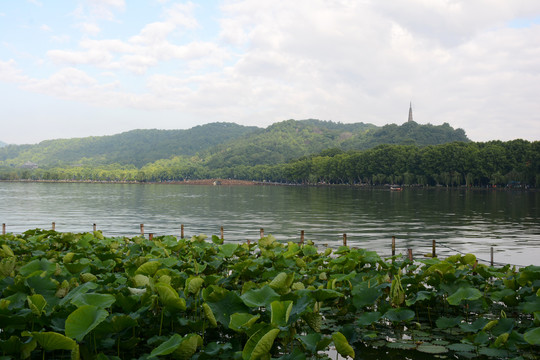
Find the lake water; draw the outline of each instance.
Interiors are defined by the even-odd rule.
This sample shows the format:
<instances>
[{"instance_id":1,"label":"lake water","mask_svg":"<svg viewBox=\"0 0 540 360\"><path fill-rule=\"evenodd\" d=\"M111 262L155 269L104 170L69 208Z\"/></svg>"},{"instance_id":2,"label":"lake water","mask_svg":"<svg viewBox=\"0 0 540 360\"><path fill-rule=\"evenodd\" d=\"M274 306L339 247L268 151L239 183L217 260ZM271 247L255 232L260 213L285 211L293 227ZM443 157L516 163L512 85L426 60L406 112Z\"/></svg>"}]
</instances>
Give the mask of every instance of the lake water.
<instances>
[{"instance_id":1,"label":"lake water","mask_svg":"<svg viewBox=\"0 0 540 360\"><path fill-rule=\"evenodd\" d=\"M145 233L180 235L181 224L185 224L185 237L199 234L218 235L223 225L225 241L258 240L260 228L264 228L265 235L271 234L281 241L299 241L301 229L305 231L305 239L314 241L319 247L329 246L335 248L342 244L343 234L347 234L348 245L374 250L385 256L391 254L391 237L396 236L397 253L405 253L409 247L418 258L431 251L432 240L437 240L437 253L442 256L471 252L481 259L490 261L490 248L494 247L495 262L522 265L540 265L540 192L524 191L462 190L441 188L423 189L406 189L400 193L382 189L367 189L352 187L248 186L214 186L142 184L34 183L17 183L1 182L0 187L0 223L5 223L7 232L19 233L32 228L50 228L54 221L58 232L91 232L93 222L107 236L133 236L139 233L140 224L145 223Z\"/></svg>"}]
</instances>

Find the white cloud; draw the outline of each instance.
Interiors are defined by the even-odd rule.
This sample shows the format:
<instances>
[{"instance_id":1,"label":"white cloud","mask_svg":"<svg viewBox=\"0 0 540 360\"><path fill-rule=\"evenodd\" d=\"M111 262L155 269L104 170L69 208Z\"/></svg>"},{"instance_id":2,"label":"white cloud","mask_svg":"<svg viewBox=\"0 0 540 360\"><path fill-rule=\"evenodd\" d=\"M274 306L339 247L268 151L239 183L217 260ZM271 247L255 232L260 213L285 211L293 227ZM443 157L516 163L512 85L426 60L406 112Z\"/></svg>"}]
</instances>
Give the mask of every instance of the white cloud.
<instances>
[{"instance_id":1,"label":"white cloud","mask_svg":"<svg viewBox=\"0 0 540 360\"><path fill-rule=\"evenodd\" d=\"M49 26L45 24L44 24L42 25L41 25L40 29L41 31L50 32L52 31L52 28Z\"/></svg>"}]
</instances>

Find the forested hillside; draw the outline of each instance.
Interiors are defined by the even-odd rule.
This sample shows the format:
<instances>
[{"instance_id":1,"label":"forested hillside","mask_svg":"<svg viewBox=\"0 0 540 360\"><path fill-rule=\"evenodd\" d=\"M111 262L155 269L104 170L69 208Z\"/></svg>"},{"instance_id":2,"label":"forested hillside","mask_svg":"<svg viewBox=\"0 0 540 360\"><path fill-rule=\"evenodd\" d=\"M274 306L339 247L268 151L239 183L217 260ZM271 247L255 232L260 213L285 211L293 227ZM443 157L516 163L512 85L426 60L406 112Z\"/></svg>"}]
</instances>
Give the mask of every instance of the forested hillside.
<instances>
[{"instance_id":1,"label":"forested hillside","mask_svg":"<svg viewBox=\"0 0 540 360\"><path fill-rule=\"evenodd\" d=\"M0 142L0 148L8 145L6 144L8 143L5 143L1 141Z\"/></svg>"},{"instance_id":2,"label":"forested hillside","mask_svg":"<svg viewBox=\"0 0 540 360\"><path fill-rule=\"evenodd\" d=\"M0 164L17 167L29 162L37 164L39 167L85 165L105 165L109 164L132 165L139 168L145 164L176 155L193 155L214 146L237 138L243 135L257 130L259 128L242 126L232 123L212 123L185 130L135 130L111 136L106 136L53 140L44 141L36 145L10 145L0 149Z\"/></svg>"},{"instance_id":3,"label":"forested hillside","mask_svg":"<svg viewBox=\"0 0 540 360\"><path fill-rule=\"evenodd\" d=\"M43 169L54 167L87 166L111 166L115 164L124 167L132 166L138 168L157 161L170 159L176 156L189 157L197 154L209 169L243 165L250 166L282 163L305 156L316 154L326 149L358 150L371 148L381 144L435 145L455 141L469 141L462 129L455 130L447 124L438 126L430 125L420 125L411 121L400 126L394 124L381 127L363 123L346 124L311 119L302 121L289 120L276 123L264 129L239 125L232 123L213 123L199 126L186 130L135 130L111 136L107 136L51 140L44 141L36 145L10 145L0 149L0 166L10 168L36 166Z\"/></svg>"}]
</instances>

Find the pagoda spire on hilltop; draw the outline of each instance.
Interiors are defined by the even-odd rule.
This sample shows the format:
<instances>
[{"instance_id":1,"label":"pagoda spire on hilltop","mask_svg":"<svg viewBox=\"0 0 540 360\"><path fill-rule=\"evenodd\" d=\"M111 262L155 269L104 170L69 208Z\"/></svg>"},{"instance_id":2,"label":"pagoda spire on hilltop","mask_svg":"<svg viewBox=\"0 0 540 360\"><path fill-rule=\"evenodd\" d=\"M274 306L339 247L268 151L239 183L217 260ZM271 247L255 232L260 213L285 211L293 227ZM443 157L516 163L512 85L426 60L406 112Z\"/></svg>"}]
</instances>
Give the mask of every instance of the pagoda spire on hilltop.
<instances>
[{"instance_id":1,"label":"pagoda spire on hilltop","mask_svg":"<svg viewBox=\"0 0 540 360\"><path fill-rule=\"evenodd\" d=\"M408 122L413 122L412 107L412 102L411 100L410 105L408 118Z\"/></svg>"}]
</instances>

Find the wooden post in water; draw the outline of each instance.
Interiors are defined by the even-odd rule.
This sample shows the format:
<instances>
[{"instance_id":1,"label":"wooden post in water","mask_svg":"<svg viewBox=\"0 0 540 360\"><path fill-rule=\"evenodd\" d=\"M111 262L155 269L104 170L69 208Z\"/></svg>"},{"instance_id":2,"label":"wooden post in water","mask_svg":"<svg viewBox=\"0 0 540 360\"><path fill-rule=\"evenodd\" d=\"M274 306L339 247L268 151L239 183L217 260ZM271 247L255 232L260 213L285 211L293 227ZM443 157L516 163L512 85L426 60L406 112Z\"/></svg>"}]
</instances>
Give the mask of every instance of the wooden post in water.
<instances>
[{"instance_id":1,"label":"wooden post in water","mask_svg":"<svg viewBox=\"0 0 540 360\"><path fill-rule=\"evenodd\" d=\"M343 246L347 246L347 235L345 232L343 235Z\"/></svg>"},{"instance_id":2,"label":"wooden post in water","mask_svg":"<svg viewBox=\"0 0 540 360\"><path fill-rule=\"evenodd\" d=\"M304 243L304 230L301 230L300 240L300 244L303 245Z\"/></svg>"},{"instance_id":3,"label":"wooden post in water","mask_svg":"<svg viewBox=\"0 0 540 360\"><path fill-rule=\"evenodd\" d=\"M263 238L264 236L264 229L262 228L260 228L260 238Z\"/></svg>"},{"instance_id":4,"label":"wooden post in water","mask_svg":"<svg viewBox=\"0 0 540 360\"><path fill-rule=\"evenodd\" d=\"M97 230L97 226L96 223L93 223L93 231L95 232Z\"/></svg>"},{"instance_id":5,"label":"wooden post in water","mask_svg":"<svg viewBox=\"0 0 540 360\"><path fill-rule=\"evenodd\" d=\"M144 236L144 224L141 223L140 226L140 230L141 236Z\"/></svg>"},{"instance_id":6,"label":"wooden post in water","mask_svg":"<svg viewBox=\"0 0 540 360\"><path fill-rule=\"evenodd\" d=\"M152 241L153 240L153 236L154 234L153 233L149 233L149 240Z\"/></svg>"},{"instance_id":7,"label":"wooden post in water","mask_svg":"<svg viewBox=\"0 0 540 360\"><path fill-rule=\"evenodd\" d=\"M5 235L6 233L6 225L4 222L2 225L2 235Z\"/></svg>"},{"instance_id":8,"label":"wooden post in water","mask_svg":"<svg viewBox=\"0 0 540 360\"><path fill-rule=\"evenodd\" d=\"M185 225L181 224L181 239L184 239L184 226Z\"/></svg>"},{"instance_id":9,"label":"wooden post in water","mask_svg":"<svg viewBox=\"0 0 540 360\"><path fill-rule=\"evenodd\" d=\"M394 236L392 236L392 256L395 256L396 241L396 237Z\"/></svg>"},{"instance_id":10,"label":"wooden post in water","mask_svg":"<svg viewBox=\"0 0 540 360\"><path fill-rule=\"evenodd\" d=\"M413 250L409 248L408 251L408 256L410 261L413 261Z\"/></svg>"},{"instance_id":11,"label":"wooden post in water","mask_svg":"<svg viewBox=\"0 0 540 360\"><path fill-rule=\"evenodd\" d=\"M432 258L436 258L437 257L436 254L436 240L433 240L432 243Z\"/></svg>"},{"instance_id":12,"label":"wooden post in water","mask_svg":"<svg viewBox=\"0 0 540 360\"><path fill-rule=\"evenodd\" d=\"M494 249L492 246L490 251L491 255L491 259L490 264L492 266L494 266Z\"/></svg>"},{"instance_id":13,"label":"wooden post in water","mask_svg":"<svg viewBox=\"0 0 540 360\"><path fill-rule=\"evenodd\" d=\"M220 239L223 240L224 238L224 230L223 226L221 226L220 231L220 235L221 235Z\"/></svg>"},{"instance_id":14,"label":"wooden post in water","mask_svg":"<svg viewBox=\"0 0 540 360\"><path fill-rule=\"evenodd\" d=\"M55 231L55 222L52 222L52 230Z\"/></svg>"}]
</instances>

